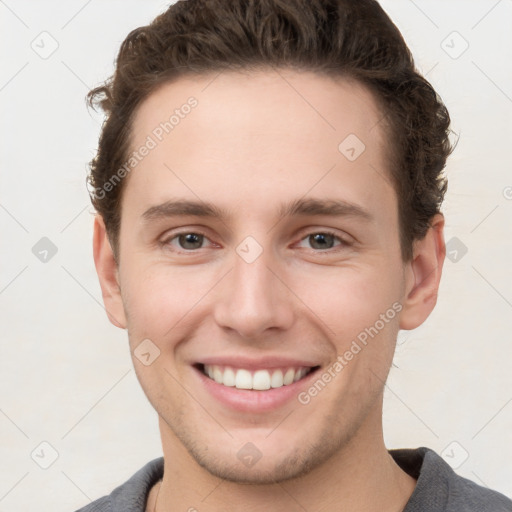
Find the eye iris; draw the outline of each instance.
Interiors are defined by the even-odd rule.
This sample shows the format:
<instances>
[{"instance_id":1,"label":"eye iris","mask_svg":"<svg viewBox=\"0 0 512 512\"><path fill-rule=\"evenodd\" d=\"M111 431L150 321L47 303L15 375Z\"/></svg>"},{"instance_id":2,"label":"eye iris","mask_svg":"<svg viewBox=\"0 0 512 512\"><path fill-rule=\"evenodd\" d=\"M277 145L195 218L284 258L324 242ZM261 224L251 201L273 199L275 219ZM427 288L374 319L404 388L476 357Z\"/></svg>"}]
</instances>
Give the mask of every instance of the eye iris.
<instances>
[{"instance_id":1,"label":"eye iris","mask_svg":"<svg viewBox=\"0 0 512 512\"><path fill-rule=\"evenodd\" d=\"M309 239L312 247L322 249L333 248L334 236L326 233L318 233L316 234L310 235ZM320 247L315 247L316 242L320 244ZM325 245L327 240L327 246Z\"/></svg>"},{"instance_id":2,"label":"eye iris","mask_svg":"<svg viewBox=\"0 0 512 512\"><path fill-rule=\"evenodd\" d=\"M203 235L198 234L194 233L186 233L188 234L179 235L179 242L181 247L185 249L196 249L201 247L203 240ZM192 243L192 247L187 245Z\"/></svg>"}]
</instances>

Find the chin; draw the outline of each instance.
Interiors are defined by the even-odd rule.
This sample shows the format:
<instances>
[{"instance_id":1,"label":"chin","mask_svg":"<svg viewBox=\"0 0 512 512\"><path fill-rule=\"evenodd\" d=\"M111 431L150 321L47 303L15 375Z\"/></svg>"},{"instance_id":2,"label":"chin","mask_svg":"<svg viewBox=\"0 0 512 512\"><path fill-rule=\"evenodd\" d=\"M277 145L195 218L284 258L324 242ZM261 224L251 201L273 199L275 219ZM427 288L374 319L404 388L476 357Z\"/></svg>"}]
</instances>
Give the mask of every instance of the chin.
<instances>
[{"instance_id":1,"label":"chin","mask_svg":"<svg viewBox=\"0 0 512 512\"><path fill-rule=\"evenodd\" d=\"M320 441L315 444L306 443L300 440L295 441L300 447L291 447L289 444L284 452L281 444L275 447L267 441L265 445L260 449L250 442L244 443L240 449L236 440L230 440L238 446L232 450L228 443L208 442L201 446L187 436L180 436L182 443L196 463L214 476L233 483L259 485L270 485L298 478L307 474L327 461L334 453L338 452L344 440L330 436L319 436ZM214 446L216 451L211 451Z\"/></svg>"}]
</instances>

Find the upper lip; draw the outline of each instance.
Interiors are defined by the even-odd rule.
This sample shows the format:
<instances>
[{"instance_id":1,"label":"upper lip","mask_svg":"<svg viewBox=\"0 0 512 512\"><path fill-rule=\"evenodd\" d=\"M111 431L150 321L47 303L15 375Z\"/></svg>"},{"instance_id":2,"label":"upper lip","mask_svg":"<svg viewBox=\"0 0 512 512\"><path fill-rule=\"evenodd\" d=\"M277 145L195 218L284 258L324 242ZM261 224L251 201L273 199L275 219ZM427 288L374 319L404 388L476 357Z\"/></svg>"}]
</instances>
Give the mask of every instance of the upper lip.
<instances>
[{"instance_id":1,"label":"upper lip","mask_svg":"<svg viewBox=\"0 0 512 512\"><path fill-rule=\"evenodd\" d=\"M235 368L251 370L262 369L312 367L320 366L319 363L304 359L271 356L261 357L256 359L240 356L219 356L203 358L196 364L222 366L227 366Z\"/></svg>"}]
</instances>

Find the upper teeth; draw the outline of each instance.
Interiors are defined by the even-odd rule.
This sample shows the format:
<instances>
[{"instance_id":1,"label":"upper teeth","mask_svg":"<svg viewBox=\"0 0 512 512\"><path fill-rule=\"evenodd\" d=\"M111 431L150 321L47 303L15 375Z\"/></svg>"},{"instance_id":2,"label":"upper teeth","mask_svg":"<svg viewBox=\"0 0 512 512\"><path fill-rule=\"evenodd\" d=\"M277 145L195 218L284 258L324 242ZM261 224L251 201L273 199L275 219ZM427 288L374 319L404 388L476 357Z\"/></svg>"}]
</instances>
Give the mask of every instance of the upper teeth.
<instances>
[{"instance_id":1,"label":"upper teeth","mask_svg":"<svg viewBox=\"0 0 512 512\"><path fill-rule=\"evenodd\" d=\"M215 365L204 365L204 373L219 384L240 389L267 390L271 388L277 388L291 384L297 381L306 375L310 371L310 367L290 368L285 370L279 369L265 370L267 369L261 369L254 372L244 369L235 369L231 367L223 367Z\"/></svg>"}]
</instances>

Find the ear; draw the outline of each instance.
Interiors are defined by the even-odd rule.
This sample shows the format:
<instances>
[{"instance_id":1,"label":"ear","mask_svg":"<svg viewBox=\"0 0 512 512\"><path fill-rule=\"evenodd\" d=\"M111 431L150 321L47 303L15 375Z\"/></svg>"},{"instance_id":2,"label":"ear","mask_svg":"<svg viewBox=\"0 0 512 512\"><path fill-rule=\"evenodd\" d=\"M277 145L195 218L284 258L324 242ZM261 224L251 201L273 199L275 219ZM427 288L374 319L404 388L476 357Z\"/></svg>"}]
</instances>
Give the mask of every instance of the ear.
<instances>
[{"instance_id":1,"label":"ear","mask_svg":"<svg viewBox=\"0 0 512 512\"><path fill-rule=\"evenodd\" d=\"M126 321L119 283L118 274L118 266L113 253L110 242L108 238L104 222L101 215L96 215L94 222L93 245L93 253L95 265L101 287L103 300L108 317L111 323L116 326L122 328L126 328Z\"/></svg>"},{"instance_id":2,"label":"ear","mask_svg":"<svg viewBox=\"0 0 512 512\"><path fill-rule=\"evenodd\" d=\"M405 297L403 303L403 307L400 317L400 329L409 330L416 328L424 322L433 310L436 303L442 270L446 252L444 237L444 216L440 212L432 218L429 230L423 239L415 241L413 247L413 258L406 264L405 275Z\"/></svg>"}]
</instances>

